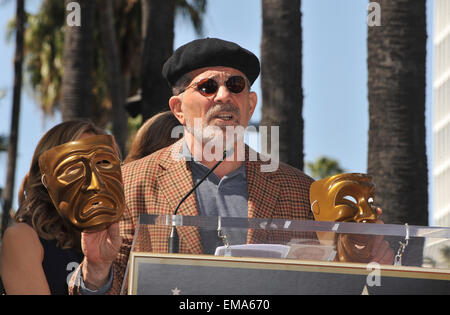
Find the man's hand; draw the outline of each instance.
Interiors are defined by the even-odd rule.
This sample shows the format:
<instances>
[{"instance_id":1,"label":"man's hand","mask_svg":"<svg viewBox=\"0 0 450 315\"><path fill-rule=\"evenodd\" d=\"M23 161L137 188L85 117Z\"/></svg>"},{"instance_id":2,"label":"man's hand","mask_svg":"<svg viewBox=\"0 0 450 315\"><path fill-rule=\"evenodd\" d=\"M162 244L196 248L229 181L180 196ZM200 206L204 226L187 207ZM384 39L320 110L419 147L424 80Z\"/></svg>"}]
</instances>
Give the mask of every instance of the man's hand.
<instances>
[{"instance_id":1,"label":"man's hand","mask_svg":"<svg viewBox=\"0 0 450 315\"><path fill-rule=\"evenodd\" d=\"M106 283L110 272L112 263L119 252L122 241L119 230L119 223L114 223L105 230L91 233L81 233L81 240L82 250L84 254L84 258L82 268L83 280L87 288L93 290L97 290Z\"/></svg>"},{"instance_id":2,"label":"man's hand","mask_svg":"<svg viewBox=\"0 0 450 315\"><path fill-rule=\"evenodd\" d=\"M393 264L394 258L394 251L390 248L389 243L385 240L383 234L375 236L373 245L371 253L372 261L381 264ZM375 224L383 224L385 223L379 219L382 213L382 209L378 207L376 209L377 218Z\"/></svg>"}]
</instances>

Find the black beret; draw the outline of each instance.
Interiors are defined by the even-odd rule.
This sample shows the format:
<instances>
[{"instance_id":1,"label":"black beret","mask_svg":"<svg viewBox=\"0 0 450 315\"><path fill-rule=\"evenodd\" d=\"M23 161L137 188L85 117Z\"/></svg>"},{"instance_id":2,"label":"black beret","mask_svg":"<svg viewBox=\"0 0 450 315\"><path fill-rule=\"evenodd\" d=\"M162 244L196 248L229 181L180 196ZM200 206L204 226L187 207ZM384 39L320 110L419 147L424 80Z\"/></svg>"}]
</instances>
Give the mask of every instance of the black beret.
<instances>
[{"instance_id":1,"label":"black beret","mask_svg":"<svg viewBox=\"0 0 450 315\"><path fill-rule=\"evenodd\" d=\"M238 70L245 74L252 85L260 73L260 64L258 58L251 52L243 48L235 43L215 38L206 38L192 41L176 49L172 55L165 63L162 70L162 75L168 82L172 86L185 74L200 68L216 66L221 66L233 68Z\"/></svg>"}]
</instances>

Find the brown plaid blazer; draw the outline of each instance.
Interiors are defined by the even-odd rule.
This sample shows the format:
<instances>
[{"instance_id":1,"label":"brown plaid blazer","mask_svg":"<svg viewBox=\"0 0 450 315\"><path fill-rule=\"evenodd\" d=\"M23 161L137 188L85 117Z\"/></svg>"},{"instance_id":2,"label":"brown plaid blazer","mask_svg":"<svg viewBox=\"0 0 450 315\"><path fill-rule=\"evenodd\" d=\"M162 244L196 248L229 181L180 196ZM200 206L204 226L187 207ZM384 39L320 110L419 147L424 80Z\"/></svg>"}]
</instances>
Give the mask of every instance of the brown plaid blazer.
<instances>
[{"instance_id":1,"label":"brown plaid blazer","mask_svg":"<svg viewBox=\"0 0 450 315\"><path fill-rule=\"evenodd\" d=\"M172 214L178 203L194 185L190 169L190 164L183 159L175 158L181 152L183 139L170 146L139 160L124 165L122 171L127 209L121 222L120 227L123 243L118 256L114 264L114 282L110 294L116 294L120 292L136 227L140 214ZM313 179L296 169L280 162L278 169L272 172L261 172L261 167L264 163L259 158L255 161L249 161L250 148L246 146L245 154L246 158L246 169L248 192L248 216L252 218L267 218L301 220L315 220L310 209L309 190ZM202 247L198 231L193 227L178 229L180 241L179 248L180 253L202 254ZM147 248L139 248L137 251L168 252L168 243L169 229L152 226L146 231L149 242ZM187 198L179 209L178 214L186 216L198 216L195 193ZM248 233L248 243L259 242L257 233Z\"/></svg>"}]
</instances>

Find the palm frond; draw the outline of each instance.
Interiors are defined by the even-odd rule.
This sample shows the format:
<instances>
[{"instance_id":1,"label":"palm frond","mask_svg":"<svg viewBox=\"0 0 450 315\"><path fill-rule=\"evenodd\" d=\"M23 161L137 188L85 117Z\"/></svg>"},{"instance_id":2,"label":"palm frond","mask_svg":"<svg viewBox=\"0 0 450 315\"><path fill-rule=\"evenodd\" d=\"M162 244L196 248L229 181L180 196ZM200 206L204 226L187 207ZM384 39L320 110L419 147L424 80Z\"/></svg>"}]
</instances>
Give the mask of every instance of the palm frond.
<instances>
[{"instance_id":1,"label":"palm frond","mask_svg":"<svg viewBox=\"0 0 450 315\"><path fill-rule=\"evenodd\" d=\"M179 14L185 18L189 18L198 36L202 36L204 31L203 26L203 16L206 11L207 1L205 0L195 0L191 1L183 0L178 0L176 3L177 10Z\"/></svg>"}]
</instances>

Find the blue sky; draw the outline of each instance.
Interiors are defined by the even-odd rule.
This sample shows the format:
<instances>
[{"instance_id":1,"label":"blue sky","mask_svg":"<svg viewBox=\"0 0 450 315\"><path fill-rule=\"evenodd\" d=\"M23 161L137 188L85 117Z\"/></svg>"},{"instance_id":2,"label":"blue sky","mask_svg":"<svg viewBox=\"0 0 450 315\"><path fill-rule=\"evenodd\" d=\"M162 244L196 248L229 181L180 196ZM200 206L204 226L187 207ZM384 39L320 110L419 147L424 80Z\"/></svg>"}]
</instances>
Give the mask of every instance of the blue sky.
<instances>
[{"instance_id":1,"label":"blue sky","mask_svg":"<svg viewBox=\"0 0 450 315\"><path fill-rule=\"evenodd\" d=\"M366 172L367 158L368 129L367 70L366 62L367 54L367 0L302 0L303 25L303 85L304 99L303 116L305 124L304 135L304 144L305 161L312 161L323 155L336 159L347 172ZM216 37L236 42L260 56L261 22L261 0L210 0L205 18L205 36ZM45 131L61 121L58 114L53 118L44 118L33 100L29 89L25 88L22 99L19 141L19 155L16 182L17 187L27 170L36 144ZM10 125L13 73L13 63L14 43L5 43L6 23L15 13L15 1L9 1L0 6L0 89L8 87L8 93L0 102L0 134L8 133ZM428 166L431 170L431 85L432 48L431 44L432 30L432 0L427 0L428 14L427 100L426 115ZM189 23L181 17L176 20L175 37L175 48L197 37ZM0 154L0 186L5 186L7 154ZM259 97L259 103L252 121L259 121L261 116L261 106L260 79L253 86ZM29 9L36 10L39 0L26 1ZM430 185L430 219L432 209ZM429 184L433 184L430 177Z\"/></svg>"}]
</instances>

